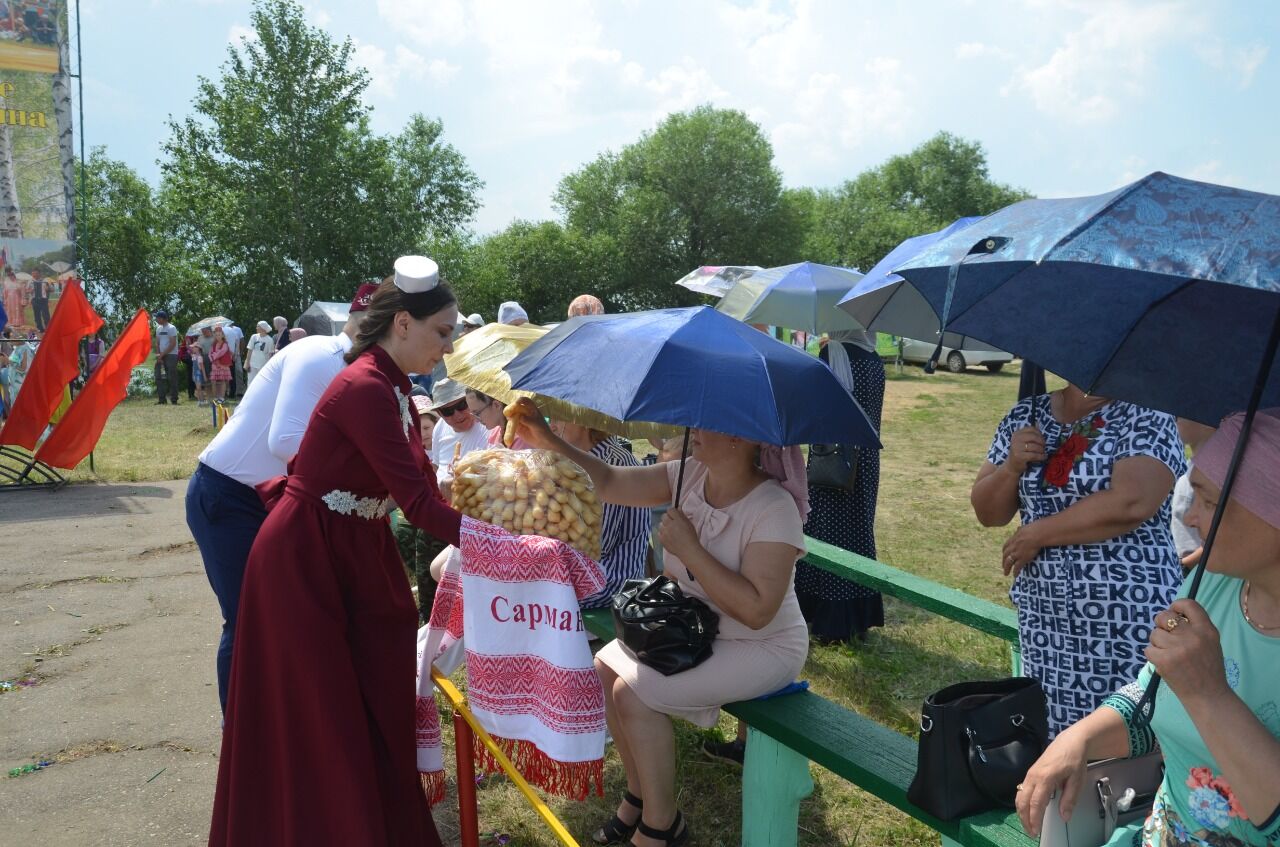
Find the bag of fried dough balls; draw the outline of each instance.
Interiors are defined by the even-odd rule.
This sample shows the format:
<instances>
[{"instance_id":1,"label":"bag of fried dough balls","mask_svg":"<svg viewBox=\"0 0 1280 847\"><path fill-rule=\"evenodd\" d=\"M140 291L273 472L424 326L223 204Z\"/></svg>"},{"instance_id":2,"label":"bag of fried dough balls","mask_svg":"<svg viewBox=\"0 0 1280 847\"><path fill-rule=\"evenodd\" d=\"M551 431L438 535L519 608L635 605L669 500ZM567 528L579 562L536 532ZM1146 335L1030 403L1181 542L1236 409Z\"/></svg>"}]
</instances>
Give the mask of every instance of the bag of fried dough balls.
<instances>
[{"instance_id":1,"label":"bag of fried dough balls","mask_svg":"<svg viewBox=\"0 0 1280 847\"><path fill-rule=\"evenodd\" d=\"M451 495L454 508L471 517L499 526L517 535L538 535L562 540L594 560L599 560L602 509L589 476L579 465L549 450L511 450L496 448L468 453L455 464Z\"/></svg>"}]
</instances>

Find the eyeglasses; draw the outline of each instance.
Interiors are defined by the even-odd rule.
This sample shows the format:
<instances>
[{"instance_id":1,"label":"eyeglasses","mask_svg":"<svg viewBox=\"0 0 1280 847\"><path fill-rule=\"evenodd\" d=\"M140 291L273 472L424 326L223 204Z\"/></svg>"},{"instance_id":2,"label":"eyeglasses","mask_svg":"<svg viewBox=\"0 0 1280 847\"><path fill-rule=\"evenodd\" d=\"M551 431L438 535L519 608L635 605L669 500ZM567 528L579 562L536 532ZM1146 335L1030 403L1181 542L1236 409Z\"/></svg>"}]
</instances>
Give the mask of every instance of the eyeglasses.
<instances>
[{"instance_id":1,"label":"eyeglasses","mask_svg":"<svg viewBox=\"0 0 1280 847\"><path fill-rule=\"evenodd\" d=\"M437 409L438 413L443 417L450 417L468 408L465 399L454 404Z\"/></svg>"}]
</instances>

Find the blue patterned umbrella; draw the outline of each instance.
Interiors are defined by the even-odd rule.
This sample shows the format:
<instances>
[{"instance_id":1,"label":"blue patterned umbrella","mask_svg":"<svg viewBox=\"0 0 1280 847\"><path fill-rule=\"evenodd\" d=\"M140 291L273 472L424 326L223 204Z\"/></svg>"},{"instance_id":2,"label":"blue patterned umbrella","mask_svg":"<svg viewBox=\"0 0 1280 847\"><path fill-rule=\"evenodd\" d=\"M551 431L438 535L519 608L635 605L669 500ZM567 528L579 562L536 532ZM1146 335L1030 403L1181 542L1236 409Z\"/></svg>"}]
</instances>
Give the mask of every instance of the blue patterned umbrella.
<instances>
[{"instance_id":1,"label":"blue patterned umbrella","mask_svg":"<svg viewBox=\"0 0 1280 847\"><path fill-rule=\"evenodd\" d=\"M1280 309L1280 197L1188 180L1157 172L1118 190L1094 197L1022 201L942 239L895 270L933 305L950 332L973 336L1040 364L1094 394L1116 397L1211 424L1247 406ZM1271 369L1260 398L1264 406L1280 405L1280 369Z\"/></svg>"},{"instance_id":2,"label":"blue patterned umbrella","mask_svg":"<svg viewBox=\"0 0 1280 847\"><path fill-rule=\"evenodd\" d=\"M1006 208L942 240L896 269L936 307L947 330L974 335L1039 363L1090 392L1120 398L1215 425L1226 414L1246 409L1244 424L1188 595L1196 596L1258 407L1280 405L1280 197L1183 179L1157 172L1118 190L1093 197L1056 200L1028 200ZM1150 719L1159 678L1155 676L1138 708L1140 719Z\"/></svg>"}]
</instances>

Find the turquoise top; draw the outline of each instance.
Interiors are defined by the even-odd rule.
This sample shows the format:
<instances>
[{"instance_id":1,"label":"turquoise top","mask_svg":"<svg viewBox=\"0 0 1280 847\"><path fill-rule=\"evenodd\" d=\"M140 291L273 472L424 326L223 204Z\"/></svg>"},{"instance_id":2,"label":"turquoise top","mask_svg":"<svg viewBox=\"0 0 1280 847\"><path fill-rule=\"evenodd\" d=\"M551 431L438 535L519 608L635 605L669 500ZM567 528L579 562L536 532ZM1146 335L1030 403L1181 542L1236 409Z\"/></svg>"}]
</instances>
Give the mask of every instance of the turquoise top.
<instances>
[{"instance_id":1,"label":"turquoise top","mask_svg":"<svg viewBox=\"0 0 1280 847\"><path fill-rule=\"evenodd\" d=\"M1140 847L1223 847L1227 845L1280 845L1280 808L1261 826L1255 826L1243 811L1183 705L1166 683L1160 689L1151 728L1139 728L1133 723L1134 708L1154 670L1148 662L1137 680L1106 699L1102 705L1118 711L1129 726L1132 757L1152 751L1158 738L1166 769L1151 815L1145 822L1118 830L1108 844ZM1275 737L1280 738L1280 637L1268 637L1245 621L1240 602L1243 580L1206 572L1197 599L1219 631L1228 685ZM1179 593L1184 597L1190 583L1189 579Z\"/></svg>"}]
</instances>

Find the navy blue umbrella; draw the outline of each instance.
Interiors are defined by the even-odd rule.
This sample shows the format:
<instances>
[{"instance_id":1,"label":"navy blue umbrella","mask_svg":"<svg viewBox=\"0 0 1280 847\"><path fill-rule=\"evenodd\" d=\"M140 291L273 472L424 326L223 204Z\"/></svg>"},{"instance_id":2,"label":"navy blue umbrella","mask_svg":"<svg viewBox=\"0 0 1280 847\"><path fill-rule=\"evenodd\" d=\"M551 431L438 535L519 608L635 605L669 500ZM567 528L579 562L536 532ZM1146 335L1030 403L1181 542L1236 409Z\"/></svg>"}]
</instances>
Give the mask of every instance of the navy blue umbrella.
<instances>
[{"instance_id":1,"label":"navy blue umbrella","mask_svg":"<svg viewBox=\"0 0 1280 847\"><path fill-rule=\"evenodd\" d=\"M824 363L735 319L704 306L626 314L583 316L568 320L525 349L506 366L514 390L528 390L587 407L620 420L641 421L710 430L768 444L840 443L880 448L876 428Z\"/></svg>"},{"instance_id":2,"label":"navy blue umbrella","mask_svg":"<svg viewBox=\"0 0 1280 847\"><path fill-rule=\"evenodd\" d=\"M1280 304L1280 198L1156 173L1123 188L1096 197L1022 201L943 239L895 269L938 310L949 332L971 335L1036 362L1092 393L1119 398L1210 424L1247 406ZM1266 380L1261 401L1265 407L1280 404L1280 368Z\"/></svg>"},{"instance_id":3,"label":"navy blue umbrella","mask_svg":"<svg viewBox=\"0 0 1280 847\"><path fill-rule=\"evenodd\" d=\"M941 241L896 269L936 307L947 330L976 336L1035 361L1093 394L1120 398L1214 425L1232 411L1247 410L1244 424L1188 595L1196 596L1258 407L1280 405L1280 197L1183 179L1157 172L1118 190L1093 197L1057 200L1031 200L1014 204ZM1139 706L1139 716L1148 720L1154 705L1157 675Z\"/></svg>"}]
</instances>

